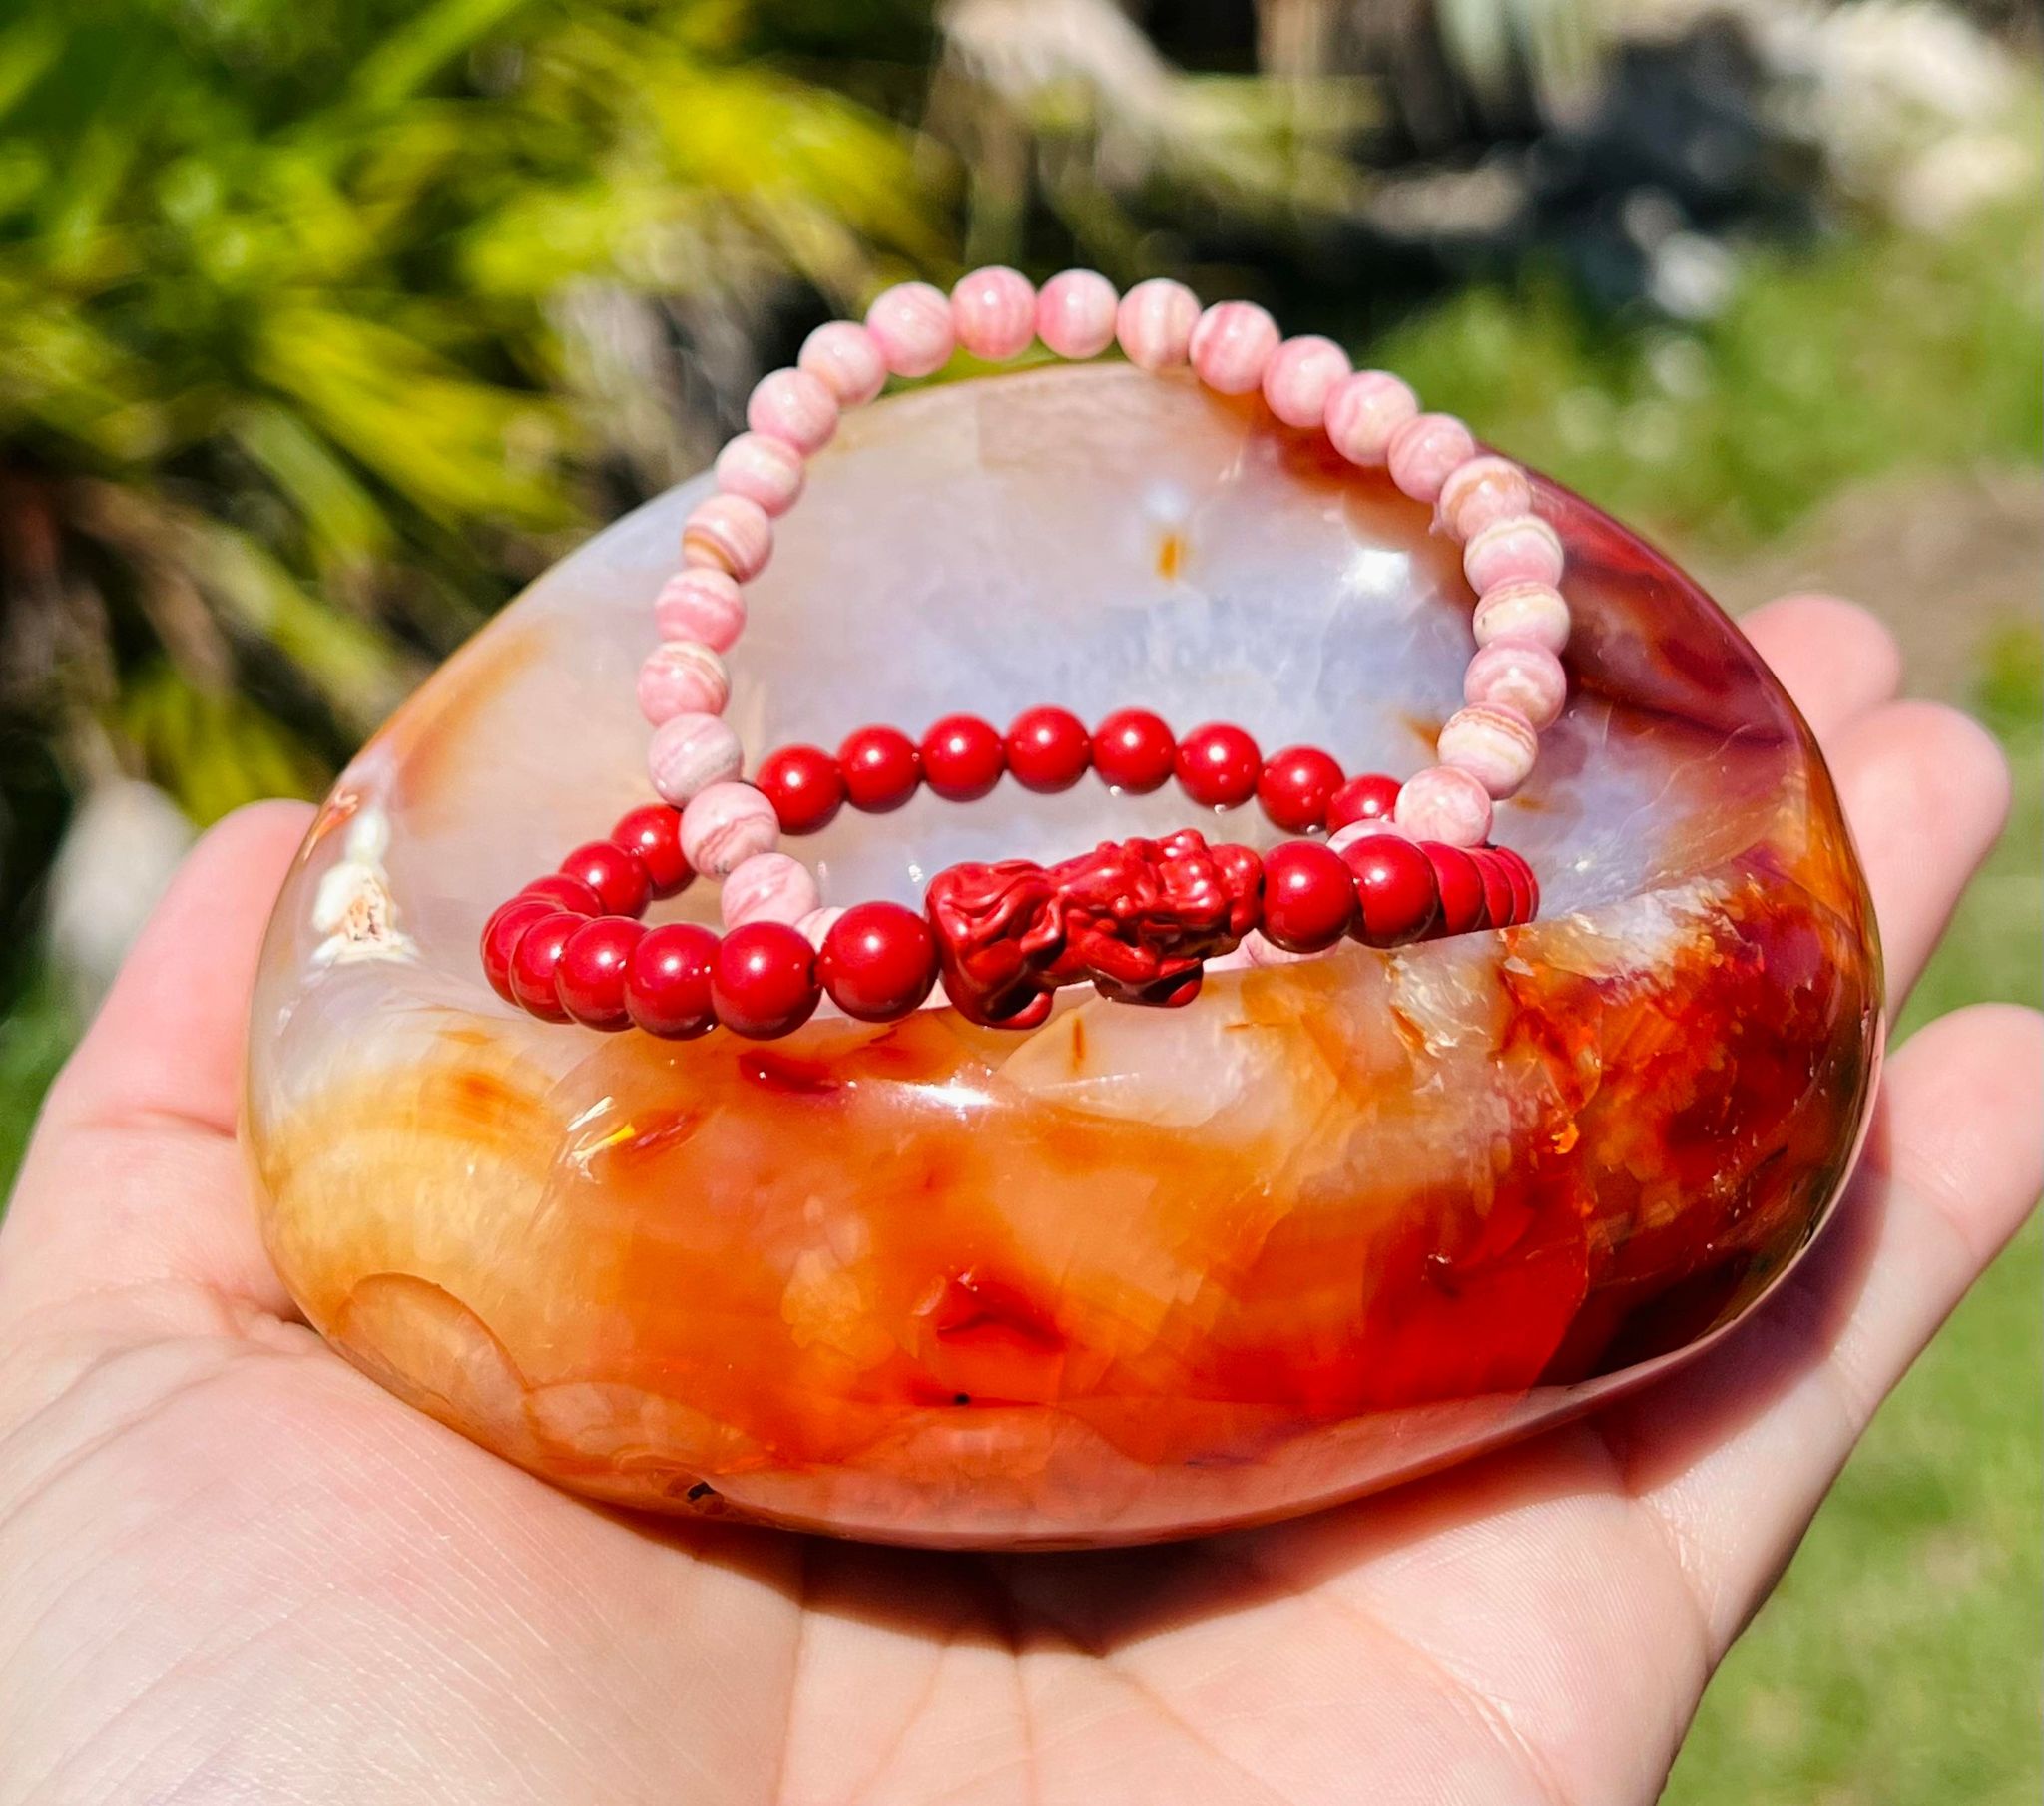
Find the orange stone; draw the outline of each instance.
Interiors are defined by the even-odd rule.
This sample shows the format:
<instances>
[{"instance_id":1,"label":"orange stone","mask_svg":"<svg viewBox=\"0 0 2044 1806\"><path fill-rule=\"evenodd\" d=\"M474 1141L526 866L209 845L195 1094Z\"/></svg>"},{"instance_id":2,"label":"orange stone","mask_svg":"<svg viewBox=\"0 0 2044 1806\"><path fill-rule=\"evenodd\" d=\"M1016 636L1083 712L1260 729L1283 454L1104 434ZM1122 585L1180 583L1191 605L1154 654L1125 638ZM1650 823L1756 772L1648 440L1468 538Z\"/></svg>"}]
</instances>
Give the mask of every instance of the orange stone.
<instances>
[{"instance_id":1,"label":"orange stone","mask_svg":"<svg viewBox=\"0 0 2044 1806\"><path fill-rule=\"evenodd\" d=\"M511 1460L590 1497L924 1545L1068 1545L1156 1539L1289 1515L1441 1466L1603 1400L1696 1351L1746 1312L1808 1243L1856 1152L1879 1055L1881 979L1867 900L1829 780L1805 726L1735 629L1679 572L1577 498L1536 482L1536 504L1568 548L1571 700L1495 832L1539 872L1543 915L1525 928L1211 975L1190 1008L1154 1012L1070 994L1031 1032L976 1028L942 1007L878 1028L825 1011L783 1042L665 1042L525 1019L488 991L475 940L493 906L647 795L633 682L699 482L661 498L564 562L422 689L342 776L277 907L256 1001L248 1137L271 1252L311 1323L388 1388ZM1460 695L1472 597L1429 512L1247 400L1113 366L1025 373L920 393L847 415L755 585L728 712L753 764L774 745L1054 703L1090 722L1126 704L1239 722L1265 745L1322 744L1349 770L1416 770ZM1117 797L1092 778L1053 796L1006 783L983 801L839 816L803 841L830 905L879 896L917 905L927 875L960 857L1060 858L1100 840L1188 827L1265 847L1279 837L1254 806L1212 817L1176 789ZM716 921L716 888L700 881L648 919Z\"/></svg>"}]
</instances>

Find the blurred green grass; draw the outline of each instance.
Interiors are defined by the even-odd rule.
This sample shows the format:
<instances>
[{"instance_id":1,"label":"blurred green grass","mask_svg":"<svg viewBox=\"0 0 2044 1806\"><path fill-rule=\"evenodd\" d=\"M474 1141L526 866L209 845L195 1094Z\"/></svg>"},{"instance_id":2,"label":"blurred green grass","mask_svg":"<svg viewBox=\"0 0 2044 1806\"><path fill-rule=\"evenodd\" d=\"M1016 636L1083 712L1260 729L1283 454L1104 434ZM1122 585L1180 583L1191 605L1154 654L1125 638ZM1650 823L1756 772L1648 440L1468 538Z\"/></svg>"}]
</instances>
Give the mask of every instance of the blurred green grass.
<instances>
[{"instance_id":1,"label":"blurred green grass","mask_svg":"<svg viewBox=\"0 0 2044 1806\"><path fill-rule=\"evenodd\" d=\"M0 1188L10 1189L44 1093L70 1050L78 1028L75 1014L55 982L46 972L38 974L10 1011L0 1021Z\"/></svg>"},{"instance_id":2,"label":"blurred green grass","mask_svg":"<svg viewBox=\"0 0 2044 1806\"><path fill-rule=\"evenodd\" d=\"M1982 460L2034 466L2044 454L2044 340L2039 331L2037 223L1995 219L1948 242L1874 235L1758 263L1726 316L1701 330L1597 331L1549 284L1463 293L1397 331L1373 354L1410 374L1424 393L1481 421L1488 437L1690 550L1762 546L1846 485L1897 471L1947 472ZM2044 1488L2036 1453L2044 1398L2044 1240L2034 1223L1989 1274L1878 1417L1780 1589L1713 1684L1667 1796L1677 1806L2001 1806L2035 1799L2044 1780L2034 1691L2044 1652ZM1998 733L2017 775L2013 823L1903 1017L1901 1034L1942 1011L1985 998L2044 1004L2038 945L2044 906L2044 646L2026 596L2010 598L2011 620L1987 633L1968 701ZM0 1032L0 1184L11 1174L33 1111L73 1032L64 1000L48 981L33 987Z\"/></svg>"},{"instance_id":3,"label":"blurred green grass","mask_svg":"<svg viewBox=\"0 0 2044 1806\"><path fill-rule=\"evenodd\" d=\"M1884 231L1834 240L1812 255L1771 250L1756 257L1723 315L1695 329L1661 324L1618 333L1582 314L1559 283L1534 276L1515 288L1471 288L1389 336L1377 353L1429 402L1479 422L1484 438L1572 486L1619 518L1688 551L1739 551L1780 535L1845 486L1905 471L1946 472L1996 460L2034 465L2044 444L2044 336L2038 295L2044 283L2044 234L2029 214L1994 210L1947 239Z\"/></svg>"}]
</instances>

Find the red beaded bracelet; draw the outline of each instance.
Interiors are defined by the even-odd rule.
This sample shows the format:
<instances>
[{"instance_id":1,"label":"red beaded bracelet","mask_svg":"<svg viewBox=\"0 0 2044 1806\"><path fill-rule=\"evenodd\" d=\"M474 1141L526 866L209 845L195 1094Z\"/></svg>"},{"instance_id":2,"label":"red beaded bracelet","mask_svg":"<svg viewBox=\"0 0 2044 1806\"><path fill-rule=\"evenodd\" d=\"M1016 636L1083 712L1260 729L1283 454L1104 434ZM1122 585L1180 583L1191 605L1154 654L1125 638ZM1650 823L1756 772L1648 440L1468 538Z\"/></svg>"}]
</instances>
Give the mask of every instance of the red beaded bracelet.
<instances>
[{"instance_id":1,"label":"red beaded bracelet","mask_svg":"<svg viewBox=\"0 0 2044 1806\"><path fill-rule=\"evenodd\" d=\"M1068 709L1045 706L1026 710L1003 735L978 717L952 714L935 724L918 744L895 728L873 724L848 735L835 755L811 744L789 745L768 753L750 782L770 802L781 833L798 837L821 829L846 802L865 813L898 808L923 783L950 801L977 800L1008 774L1034 793L1054 793L1072 787L1092 768L1115 790L1149 794L1176 774L1193 801L1215 809L1237 806L1255 796L1273 824L1290 833L1333 832L1358 820L1391 820L1400 785L1384 773L1345 779L1340 764L1320 748L1294 744L1265 760L1252 736L1228 723L1204 723L1179 742L1161 716L1133 707L1110 714L1092 735Z\"/></svg>"},{"instance_id":2,"label":"red beaded bracelet","mask_svg":"<svg viewBox=\"0 0 2044 1806\"><path fill-rule=\"evenodd\" d=\"M814 747L785 747L765 760L758 780L788 832L813 832L846 800L868 810L899 806L920 781L955 799L985 795L1005 771L1041 790L1065 789L1091 767L1117 789L1154 790L1174 769L1193 799L1224 808L1257 794L1275 823L1296 833L1331 829L1346 845L1298 838L1260 857L1246 846L1211 846L1191 828L1161 840L1114 841L1051 868L1020 860L950 866L930 881L926 916L892 902L863 902L834 915L816 945L786 921L749 920L723 934L693 923L645 928L637 919L652 901L679 893L695 876L681 846L681 812L666 804L637 808L494 912L481 937L484 971L500 995L542 1019L691 1039L721 1025L751 1039L775 1039L807 1022L823 995L858 1021L895 1021L921 1007L941 976L948 1000L975 1022L1022 1028L1042 1021L1054 990L1083 982L1121 1000L1177 1005L1197 994L1205 960L1231 952L1254 932L1286 955L1316 954L1349 937L1383 948L1531 920L1538 890L1527 862L1509 849L1411 841L1387 827L1397 781L1374 773L1343 782L1338 763L1317 748L1293 747L1265 762L1241 728L1214 722L1176 742L1157 715L1122 709L1090 736L1067 710L1027 711L1004 737L973 716L948 716L917 746L889 727L859 729L833 758Z\"/></svg>"}]
</instances>

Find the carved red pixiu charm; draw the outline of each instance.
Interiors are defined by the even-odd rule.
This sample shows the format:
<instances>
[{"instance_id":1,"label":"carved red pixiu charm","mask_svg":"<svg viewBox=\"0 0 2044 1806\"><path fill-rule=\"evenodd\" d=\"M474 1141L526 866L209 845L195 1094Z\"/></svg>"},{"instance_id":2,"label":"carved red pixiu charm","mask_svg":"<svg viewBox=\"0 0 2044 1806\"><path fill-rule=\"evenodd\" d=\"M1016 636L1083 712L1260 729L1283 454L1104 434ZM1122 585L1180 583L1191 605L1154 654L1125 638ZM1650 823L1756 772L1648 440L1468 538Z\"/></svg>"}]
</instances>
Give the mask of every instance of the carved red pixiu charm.
<instances>
[{"instance_id":1,"label":"carved red pixiu charm","mask_svg":"<svg viewBox=\"0 0 2044 1806\"><path fill-rule=\"evenodd\" d=\"M925 894L946 993L963 1015L978 1023L1026 1030L1044 1020L1056 988L1090 982L1104 995L1123 1001L1170 1007L1185 1004L1198 994L1204 961L1232 951L1255 924L1262 880L1261 862L1250 848L1227 844L1211 847L1197 831L1185 830L1161 840L1105 841L1088 853L1047 868L1025 860L953 865L933 878Z\"/></svg>"}]
</instances>

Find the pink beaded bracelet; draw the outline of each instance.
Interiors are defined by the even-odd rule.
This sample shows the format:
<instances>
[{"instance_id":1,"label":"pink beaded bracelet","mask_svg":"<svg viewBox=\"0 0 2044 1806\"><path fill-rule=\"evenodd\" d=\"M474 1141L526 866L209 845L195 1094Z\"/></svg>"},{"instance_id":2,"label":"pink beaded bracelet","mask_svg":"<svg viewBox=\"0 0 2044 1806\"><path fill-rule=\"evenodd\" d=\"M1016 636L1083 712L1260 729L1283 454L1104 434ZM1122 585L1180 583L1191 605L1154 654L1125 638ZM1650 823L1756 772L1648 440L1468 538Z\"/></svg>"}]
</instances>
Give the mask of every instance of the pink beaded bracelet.
<instances>
[{"instance_id":1,"label":"pink beaded bracelet","mask_svg":"<svg viewBox=\"0 0 2044 1806\"><path fill-rule=\"evenodd\" d=\"M692 1012L627 1001L626 970L673 960L666 929L625 936L603 907L584 913L587 958L619 961L619 995L580 1011L568 1002L584 960L563 962L575 929L534 936L530 892L499 910L485 936L485 966L501 993L538 1013L652 1027L687 1016L691 1033L721 1021L745 1034L785 1033L812 1011L820 987L856 1016L874 999L798 971L814 942L832 972L854 969L832 938L854 916L872 940L875 904L825 911L812 873L777 846L781 834L811 831L846 797L864 809L898 806L921 782L958 801L983 793L1007 770L1032 788L1060 788L1090 764L1118 787L1152 788L1175 768L1196 801L1227 808L1272 785L1266 808L1289 832L1331 831L1327 849L1345 857L1359 839L1428 846L1433 932L1529 920L1538 895L1523 859L1487 845L1494 803L1522 787L1566 698L1563 550L1519 465L1481 450L1460 420L1421 411L1411 388L1386 371L1354 371L1338 345L1314 334L1283 340L1268 312L1251 301L1202 306L1182 283L1154 278L1121 295L1096 271L1066 270L1037 290L1017 270L990 266L962 277L948 298L926 282L901 283L876 297L862 323L831 321L808 335L793 366L763 377L747 406L747 427L716 460L717 489L684 523L681 569L654 605L661 642L639 674L639 703L654 727L648 773L675 815L672 857L681 872L721 879L727 935L689 968L723 971L724 1004ZM1125 709L1090 736L1064 710L1031 710L1004 737L975 717L947 717L918 746L890 728L861 729L831 761L816 748L783 748L747 784L738 739L722 716L731 688L723 660L747 624L743 588L771 558L773 522L800 499L806 460L830 441L841 412L876 397L888 378L931 375L960 347L991 362L1014 358L1038 339L1061 358L1089 358L1117 343L1132 364L1152 371L1187 362L1206 386L1229 396L1260 391L1274 415L1293 428L1322 430L1347 462L1379 468L1459 543L1476 606L1463 705L1440 728L1436 763L1401 783L1373 777L1375 809L1351 822L1310 816L1284 788L1323 780L1332 758L1298 747L1262 767L1248 734L1216 722L1175 744ZM960 905L932 883L930 964L955 1005L984 1021L1035 1021L1034 993L1004 1012L967 970ZM1160 925L1156 907L1146 923L1093 942L1110 966L1147 934L1153 967L1172 938L1229 958L1255 925L1214 934ZM1145 1002L1184 1002L1198 984L1115 980L1069 959L1060 983L1091 975L1107 993ZM1094 867L1067 873L1055 907L1070 914L1107 853L1182 845L1181 837L1099 848ZM1444 884L1466 898L1471 877L1432 851L1469 855L1481 903L1446 908ZM1256 859L1244 849L1212 848L1188 829L1200 859L1230 855L1238 879ZM1168 889L1174 855L1149 853L1151 889ZM768 1009L746 986L785 1002L808 995L806 1008ZM1280 846L1270 857L1286 867L1312 863Z\"/></svg>"}]
</instances>

